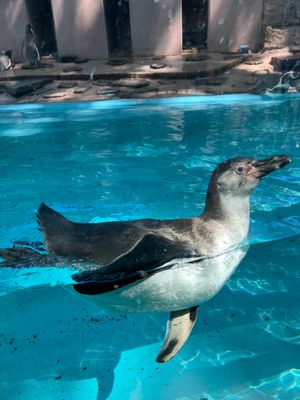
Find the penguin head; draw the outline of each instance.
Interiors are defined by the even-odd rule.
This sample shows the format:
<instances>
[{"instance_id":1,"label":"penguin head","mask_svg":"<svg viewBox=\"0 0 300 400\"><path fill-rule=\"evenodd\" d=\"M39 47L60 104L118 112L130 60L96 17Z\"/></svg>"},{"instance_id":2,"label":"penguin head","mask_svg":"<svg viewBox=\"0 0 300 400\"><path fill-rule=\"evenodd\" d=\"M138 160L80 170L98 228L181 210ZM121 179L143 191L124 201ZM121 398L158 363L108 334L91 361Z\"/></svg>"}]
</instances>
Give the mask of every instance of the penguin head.
<instances>
[{"instance_id":1,"label":"penguin head","mask_svg":"<svg viewBox=\"0 0 300 400\"><path fill-rule=\"evenodd\" d=\"M3 51L3 54L7 56L7 57L11 59L12 58L12 54L13 50L12 49L10 50Z\"/></svg>"},{"instance_id":2,"label":"penguin head","mask_svg":"<svg viewBox=\"0 0 300 400\"><path fill-rule=\"evenodd\" d=\"M237 195L238 196L249 195L255 188L263 177L272 172L283 167L291 162L291 158L284 155L278 155L265 159L261 160L239 157L230 159L219 165L213 173L212 180L213 185L217 187L218 191L225 194Z\"/></svg>"}]
</instances>

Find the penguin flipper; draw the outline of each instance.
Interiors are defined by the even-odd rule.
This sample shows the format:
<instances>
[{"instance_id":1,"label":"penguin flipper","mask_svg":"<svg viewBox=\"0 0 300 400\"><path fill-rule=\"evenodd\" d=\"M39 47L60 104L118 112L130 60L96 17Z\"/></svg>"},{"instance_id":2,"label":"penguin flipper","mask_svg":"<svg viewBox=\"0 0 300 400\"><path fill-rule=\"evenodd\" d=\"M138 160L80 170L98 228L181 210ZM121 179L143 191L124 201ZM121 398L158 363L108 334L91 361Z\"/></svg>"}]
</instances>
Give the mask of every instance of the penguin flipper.
<instances>
[{"instance_id":1,"label":"penguin flipper","mask_svg":"<svg viewBox=\"0 0 300 400\"><path fill-rule=\"evenodd\" d=\"M162 346L156 359L157 362L161 363L165 363L176 355L184 345L190 334L196 321L197 317L198 309L198 305L190 308L185 309L171 312L169 318L167 325L167 329L165 338Z\"/></svg>"},{"instance_id":2,"label":"penguin flipper","mask_svg":"<svg viewBox=\"0 0 300 400\"><path fill-rule=\"evenodd\" d=\"M159 270L162 265L174 259L192 257L196 255L196 251L193 247L177 242L172 241L168 239L151 233L146 235L131 249L126 253L122 255L110 264L91 272L86 271L76 274L72 277L78 284L73 285L75 290L82 294L102 294L119 288L148 277Z\"/></svg>"}]
</instances>

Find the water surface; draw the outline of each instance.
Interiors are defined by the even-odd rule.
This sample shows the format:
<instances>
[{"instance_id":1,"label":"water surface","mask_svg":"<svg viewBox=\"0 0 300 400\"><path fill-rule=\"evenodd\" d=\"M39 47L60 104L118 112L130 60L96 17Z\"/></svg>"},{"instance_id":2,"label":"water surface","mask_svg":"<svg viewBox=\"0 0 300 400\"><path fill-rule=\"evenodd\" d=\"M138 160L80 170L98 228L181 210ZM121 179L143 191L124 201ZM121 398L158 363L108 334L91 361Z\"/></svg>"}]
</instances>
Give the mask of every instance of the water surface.
<instances>
[{"instance_id":1,"label":"water surface","mask_svg":"<svg viewBox=\"0 0 300 400\"><path fill-rule=\"evenodd\" d=\"M197 324L189 341L177 357L165 365L155 364L154 360L164 334L167 314L114 315L107 314L66 291L61 285L69 282L71 271L43 270L32 269L25 271L0 270L0 358L0 399L80 399L84 395L88 399L170 399L191 400L205 398L210 400L267 399L300 399L300 360L299 345L300 323L299 301L300 165L300 97L295 95L270 99L266 97L231 95L150 100L111 101L84 103L11 106L0 107L0 247L10 246L14 240L41 240L34 214L40 202L44 201L74 221L89 222L143 218L173 218L194 216L202 212L208 179L212 171L219 162L234 156L264 157L276 154L288 154L294 159L291 165L265 178L253 194L250 241L256 243L222 292L201 307Z\"/></svg>"}]
</instances>

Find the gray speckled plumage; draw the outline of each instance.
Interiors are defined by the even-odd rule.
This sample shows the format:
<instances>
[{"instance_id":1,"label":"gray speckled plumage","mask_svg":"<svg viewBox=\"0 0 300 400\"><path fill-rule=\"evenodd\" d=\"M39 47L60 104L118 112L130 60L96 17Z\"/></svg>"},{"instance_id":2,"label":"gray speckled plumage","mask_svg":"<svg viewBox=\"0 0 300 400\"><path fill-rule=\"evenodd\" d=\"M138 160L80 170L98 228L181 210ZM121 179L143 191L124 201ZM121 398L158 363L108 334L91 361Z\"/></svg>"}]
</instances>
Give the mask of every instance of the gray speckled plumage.
<instances>
[{"instance_id":1,"label":"gray speckled plumage","mask_svg":"<svg viewBox=\"0 0 300 400\"><path fill-rule=\"evenodd\" d=\"M0 56L0 72L6 71L6 70L10 69L12 65L12 61L11 57L12 55L12 51L10 50L8 51L3 51L1 55Z\"/></svg>"}]
</instances>

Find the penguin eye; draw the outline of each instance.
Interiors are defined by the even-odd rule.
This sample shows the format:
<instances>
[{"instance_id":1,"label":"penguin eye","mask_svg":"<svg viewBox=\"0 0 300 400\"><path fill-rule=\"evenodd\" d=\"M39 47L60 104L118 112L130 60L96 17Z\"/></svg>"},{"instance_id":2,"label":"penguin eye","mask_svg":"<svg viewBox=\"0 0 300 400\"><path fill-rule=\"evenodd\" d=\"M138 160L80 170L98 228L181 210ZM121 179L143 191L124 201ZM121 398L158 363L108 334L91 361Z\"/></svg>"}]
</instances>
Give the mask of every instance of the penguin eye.
<instances>
[{"instance_id":1,"label":"penguin eye","mask_svg":"<svg viewBox=\"0 0 300 400\"><path fill-rule=\"evenodd\" d=\"M239 174L243 174L245 170L244 167L240 166L238 166L235 170L236 173Z\"/></svg>"}]
</instances>

